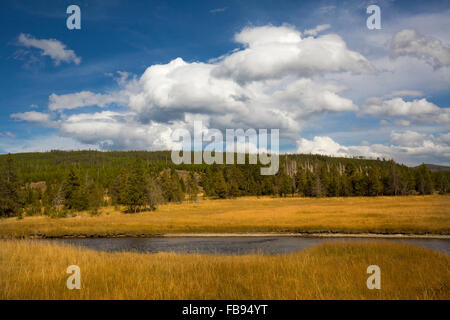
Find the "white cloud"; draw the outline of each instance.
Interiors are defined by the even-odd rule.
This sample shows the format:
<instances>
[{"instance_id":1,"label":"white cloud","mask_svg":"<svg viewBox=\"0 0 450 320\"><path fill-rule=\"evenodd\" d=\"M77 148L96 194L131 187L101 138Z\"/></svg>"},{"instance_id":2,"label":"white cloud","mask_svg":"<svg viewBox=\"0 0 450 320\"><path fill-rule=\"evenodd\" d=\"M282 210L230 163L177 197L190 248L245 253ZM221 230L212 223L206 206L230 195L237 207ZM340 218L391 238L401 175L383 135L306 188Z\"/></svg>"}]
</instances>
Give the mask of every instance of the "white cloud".
<instances>
[{"instance_id":1,"label":"white cloud","mask_svg":"<svg viewBox=\"0 0 450 320\"><path fill-rule=\"evenodd\" d=\"M10 117L21 121L26 121L31 123L48 124L51 122L51 118L50 114L34 111L28 111L30 112L17 113L11 114Z\"/></svg>"},{"instance_id":2,"label":"white cloud","mask_svg":"<svg viewBox=\"0 0 450 320\"><path fill-rule=\"evenodd\" d=\"M192 119L202 119L208 128L279 128L281 137L296 143L300 131L314 116L329 113L356 112L360 109L348 96L348 87L367 95L366 87L383 89L377 96L384 97L368 99L360 113L385 118L385 125L409 125L416 121L432 121L444 123L449 113L423 98L405 102L401 97L419 97L424 94L417 90L403 90L403 88L422 88L415 83L404 83L409 65L404 65L406 60L417 60L408 56L397 61L384 60L380 65L385 67L387 62L391 69L382 71L382 77L372 74L375 69L371 63L359 53L348 49L346 44L338 35L327 35L315 38L302 39L300 31L285 25L280 27L269 26L243 29L234 39L245 46L210 62L187 62L180 58L175 59L166 64L152 65L138 78L129 80L128 74L122 73L118 79L120 90L103 93L85 91L63 95L52 94L49 98L49 110L58 110L59 119L55 122L62 136L72 138L84 145L95 145L102 149L176 149L181 147L170 139L171 133L178 128L191 128ZM331 154L340 156L397 157L399 161L416 161L412 157L442 160L448 151L444 141L448 136L422 137L408 132L403 136L395 132L391 134L392 145L366 143L362 145L344 146L326 136L316 137L312 140L302 139L298 141L298 152ZM64 115L65 111L92 105L105 108L99 112ZM105 109L116 103L127 107L127 111L117 112ZM405 71L400 77L393 73L400 65ZM429 65L418 63L424 68L432 69ZM31 116L16 119L32 120ZM346 75L340 78L336 72ZM413 139L411 143L405 142L409 138ZM432 73L426 73L425 79Z\"/></svg>"},{"instance_id":3,"label":"white cloud","mask_svg":"<svg viewBox=\"0 0 450 320\"><path fill-rule=\"evenodd\" d=\"M417 147L422 145L428 140L432 140L434 139L432 135L427 135L423 134L413 131L408 130L404 132L400 132L392 131L391 134L391 141L396 144L403 146L410 147Z\"/></svg>"},{"instance_id":4,"label":"white cloud","mask_svg":"<svg viewBox=\"0 0 450 320\"><path fill-rule=\"evenodd\" d=\"M307 120L310 115L327 111L331 112L354 111L358 109L351 101L338 95L344 88L338 85L317 83L310 79L300 78L289 78L282 80L261 81L248 84L239 84L231 79L215 77L211 74L216 66L203 63L188 63L179 58L165 65L155 65L148 68L140 79L138 93L130 94L129 101L130 109L137 113L143 121L151 119L164 122L183 119L183 113L202 114L210 118L212 126L218 129L244 127L279 128L284 129L284 134L297 134L303 121Z\"/></svg>"},{"instance_id":5,"label":"white cloud","mask_svg":"<svg viewBox=\"0 0 450 320\"><path fill-rule=\"evenodd\" d=\"M287 25L279 27L269 26L245 28L235 36L235 40L244 45L245 49L233 53L225 57L213 72L213 76L233 79L239 83L281 78L290 75L297 77L309 77L330 72L372 73L376 71L370 62L360 54L347 48L346 44L337 34L330 34L315 38L301 39L301 32Z\"/></svg>"},{"instance_id":6,"label":"white cloud","mask_svg":"<svg viewBox=\"0 0 450 320\"><path fill-rule=\"evenodd\" d=\"M381 144L367 144L348 146L342 145L336 142L328 136L317 136L310 140L302 138L297 143L298 147L296 152L303 153L308 153L344 157L357 157L394 159L398 162L410 165L417 165L423 162L430 163L439 163L447 165L450 164L450 147L447 134L436 137L432 135L426 135L411 131L401 132L392 131L390 140L394 143L389 145Z\"/></svg>"},{"instance_id":7,"label":"white cloud","mask_svg":"<svg viewBox=\"0 0 450 320\"><path fill-rule=\"evenodd\" d=\"M179 143L171 141L171 134L177 128L183 127L185 123L162 124L154 122L146 124L139 123L135 118L133 113L121 113L109 111L104 111L92 114L86 113L73 115L67 118L60 126L60 132L63 136L72 137L85 144L97 145L103 149L131 149L135 150L142 149L151 150L172 149L179 148Z\"/></svg>"},{"instance_id":8,"label":"white cloud","mask_svg":"<svg viewBox=\"0 0 450 320\"><path fill-rule=\"evenodd\" d=\"M346 87L330 82L318 81L310 77L315 74L330 72L373 72L371 64L359 53L348 50L344 41L338 35L329 35L317 38L301 39L301 32L290 26L246 28L237 34L235 40L247 46L212 62L187 62L180 58L175 59L166 64L149 66L139 79L134 78L130 80L127 73L121 73L118 81L120 90L104 93L85 91L62 95L52 94L49 98L49 111L59 111L60 115L57 125L64 136L76 137L80 142L125 149L148 148L170 148L173 144L166 138L175 125L189 127L188 119L200 117L212 128L222 129L229 128L279 128L281 137L295 142L301 129L312 115L330 113L357 111L358 107L351 100L340 96ZM130 108L124 113L106 111L90 114L86 113L64 116L64 110L93 106L105 108L113 104L119 104ZM48 119L37 119L37 114L15 117L27 121L43 121ZM237 74L227 74L231 66ZM242 81L242 74L246 75L248 81ZM253 74L246 71L252 70Z\"/></svg>"},{"instance_id":9,"label":"white cloud","mask_svg":"<svg viewBox=\"0 0 450 320\"><path fill-rule=\"evenodd\" d=\"M105 107L108 105L115 103L119 103L126 104L128 98L119 92L114 92L110 94L98 94L88 91L83 91L77 93L61 95L51 94L49 98L49 109L53 111L58 110L71 109L83 107L88 106L94 106Z\"/></svg>"},{"instance_id":10,"label":"white cloud","mask_svg":"<svg viewBox=\"0 0 450 320\"><path fill-rule=\"evenodd\" d=\"M41 55L49 57L54 60L55 65L60 65L61 62L80 64L81 62L81 58L77 56L73 50L66 49L66 45L59 41L55 39L35 39L32 35L20 33L18 40L18 44L25 47L30 48L36 48L42 50Z\"/></svg>"},{"instance_id":11,"label":"white cloud","mask_svg":"<svg viewBox=\"0 0 450 320\"><path fill-rule=\"evenodd\" d=\"M362 113L380 117L406 117L417 122L435 122L445 124L450 122L450 109L444 108L440 108L434 104L428 101L424 98L419 100L415 99L411 101L406 101L401 98L395 98L387 100L383 100L379 98L370 98L365 101Z\"/></svg>"},{"instance_id":12,"label":"white cloud","mask_svg":"<svg viewBox=\"0 0 450 320\"><path fill-rule=\"evenodd\" d=\"M298 141L298 145L297 152L307 154L319 154L324 155L343 156L348 156L348 151L346 147L344 147L337 143L329 137L325 136L315 136L312 140L308 140L303 138Z\"/></svg>"},{"instance_id":13,"label":"white cloud","mask_svg":"<svg viewBox=\"0 0 450 320\"><path fill-rule=\"evenodd\" d=\"M324 25L319 25L317 26L313 29L308 29L304 31L305 36L306 35L315 36L319 33L328 29L331 27L329 24L322 24Z\"/></svg>"},{"instance_id":14,"label":"white cloud","mask_svg":"<svg viewBox=\"0 0 450 320\"><path fill-rule=\"evenodd\" d=\"M397 33L396 33L391 42L390 51L390 55L394 58L402 56L412 56L425 61L437 69L438 68L450 66L450 48L448 48L438 39L423 36L412 29L404 29Z\"/></svg>"}]
</instances>

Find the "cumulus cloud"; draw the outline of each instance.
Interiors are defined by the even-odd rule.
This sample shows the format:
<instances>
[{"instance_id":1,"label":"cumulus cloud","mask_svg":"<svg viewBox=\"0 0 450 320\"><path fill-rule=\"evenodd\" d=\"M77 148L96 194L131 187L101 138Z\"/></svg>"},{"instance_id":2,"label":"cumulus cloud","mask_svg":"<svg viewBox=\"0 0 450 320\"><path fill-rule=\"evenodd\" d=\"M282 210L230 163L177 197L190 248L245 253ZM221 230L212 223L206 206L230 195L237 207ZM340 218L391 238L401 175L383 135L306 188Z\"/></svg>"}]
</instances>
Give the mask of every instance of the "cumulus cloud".
<instances>
[{"instance_id":1,"label":"cumulus cloud","mask_svg":"<svg viewBox=\"0 0 450 320\"><path fill-rule=\"evenodd\" d=\"M243 29L235 38L244 48L236 50L218 59L207 62L186 62L180 57L167 63L149 66L140 77L129 80L128 74L121 73L118 81L120 89L105 93L86 91L62 95L52 94L49 98L49 111L58 111L59 118L55 123L63 136L72 137L85 144L98 144L101 148L130 149L165 149L175 147L169 138L175 128L188 127L191 119L201 119L211 128L223 129L228 128L279 128L281 138L296 141L300 130L314 114L352 112L359 110L352 100L341 96L346 87L333 82L317 79L313 76L331 72L349 72L370 73L374 70L371 64L359 53L349 50L343 40L336 35L302 39L300 31L285 25L280 27L270 26ZM87 106L95 106L105 109L99 112L73 114L74 110ZM21 120L38 122L38 114L14 116ZM125 112L106 110L115 105L127 107ZM70 117L63 114L67 110L72 110ZM49 120L40 115L40 121Z\"/></svg>"},{"instance_id":2,"label":"cumulus cloud","mask_svg":"<svg viewBox=\"0 0 450 320\"><path fill-rule=\"evenodd\" d=\"M345 42L337 34L330 34L315 38L302 39L300 31L288 26L275 27L271 26L262 26L264 27L245 28L234 37L236 41L244 45L245 49L233 53L225 57L213 72L214 76L234 79L238 82L246 82L281 78L288 75L293 75L297 77L309 77L330 72L343 72L347 71L357 73L372 73L376 71L371 63L359 53L348 49Z\"/></svg>"},{"instance_id":3,"label":"cumulus cloud","mask_svg":"<svg viewBox=\"0 0 450 320\"><path fill-rule=\"evenodd\" d=\"M318 154L343 157L354 157L377 158L394 159L399 162L409 165L417 165L423 162L449 164L450 154L450 146L447 133L436 137L432 135L427 135L411 131L401 132L392 131L391 134L391 140L392 144L388 145L384 144L368 144L348 146L341 145L328 136L317 136L310 140L302 138L297 143L297 152L304 153Z\"/></svg>"},{"instance_id":4,"label":"cumulus cloud","mask_svg":"<svg viewBox=\"0 0 450 320\"><path fill-rule=\"evenodd\" d=\"M130 109L139 114L141 119L151 119L166 122L170 120L178 120L182 118L184 113L202 114L210 117L212 126L218 128L254 127L273 128L283 128L286 133L297 133L301 126L302 121L307 119L310 115L326 111L332 112L355 111L358 107L350 100L338 95L344 88L338 85L318 83L306 78L265 81L242 85L230 79L213 77L212 72L218 66L201 63L188 63L179 58L165 65L156 65L148 68L139 81L140 90L135 94L131 94L129 100Z\"/></svg>"},{"instance_id":5,"label":"cumulus cloud","mask_svg":"<svg viewBox=\"0 0 450 320\"><path fill-rule=\"evenodd\" d=\"M304 31L305 36L306 35L315 36L319 33L328 29L331 27L329 24L322 24L324 25L319 25L317 26L313 29L308 29Z\"/></svg>"},{"instance_id":6,"label":"cumulus cloud","mask_svg":"<svg viewBox=\"0 0 450 320\"><path fill-rule=\"evenodd\" d=\"M427 135L413 131L409 130L408 130L404 132L397 132L395 131L391 132L391 141L396 144L399 145L409 147L418 147L422 145L427 141L431 141L434 139L433 135Z\"/></svg>"},{"instance_id":7,"label":"cumulus cloud","mask_svg":"<svg viewBox=\"0 0 450 320\"><path fill-rule=\"evenodd\" d=\"M379 117L406 117L417 122L435 122L445 124L450 122L450 109L445 108L441 108L425 99L415 99L411 101L406 101L401 98L396 98L385 100L378 98L370 98L365 101L362 111L363 114L367 114Z\"/></svg>"},{"instance_id":8,"label":"cumulus cloud","mask_svg":"<svg viewBox=\"0 0 450 320\"><path fill-rule=\"evenodd\" d=\"M424 36L412 29L404 29L394 35L390 47L390 55L394 58L402 56L412 56L425 61L431 65L436 69L438 68L450 66L450 48L446 47L439 39Z\"/></svg>"},{"instance_id":9,"label":"cumulus cloud","mask_svg":"<svg viewBox=\"0 0 450 320\"><path fill-rule=\"evenodd\" d=\"M309 140L302 138L297 143L298 145L297 152L301 153L310 154L332 155L335 156L347 156L348 152L347 148L342 146L329 137L325 136L314 136L313 140Z\"/></svg>"},{"instance_id":10,"label":"cumulus cloud","mask_svg":"<svg viewBox=\"0 0 450 320\"><path fill-rule=\"evenodd\" d=\"M18 44L25 47L30 48L35 48L41 50L41 55L50 57L54 61L55 65L60 65L61 62L80 64L81 62L81 58L77 56L73 50L66 49L66 45L59 41L55 39L37 39L31 35L20 33L18 40Z\"/></svg>"},{"instance_id":11,"label":"cumulus cloud","mask_svg":"<svg viewBox=\"0 0 450 320\"><path fill-rule=\"evenodd\" d=\"M185 124L175 122L171 124L164 124L153 122L146 124L142 124L135 120L134 113L121 113L109 111L104 111L93 114L87 113L73 115L69 117L61 123L60 130L61 135L68 137L74 138L84 144L96 144L103 149L146 149L155 150L180 148L179 143L172 141L171 136L172 132L177 128L182 128Z\"/></svg>"}]
</instances>

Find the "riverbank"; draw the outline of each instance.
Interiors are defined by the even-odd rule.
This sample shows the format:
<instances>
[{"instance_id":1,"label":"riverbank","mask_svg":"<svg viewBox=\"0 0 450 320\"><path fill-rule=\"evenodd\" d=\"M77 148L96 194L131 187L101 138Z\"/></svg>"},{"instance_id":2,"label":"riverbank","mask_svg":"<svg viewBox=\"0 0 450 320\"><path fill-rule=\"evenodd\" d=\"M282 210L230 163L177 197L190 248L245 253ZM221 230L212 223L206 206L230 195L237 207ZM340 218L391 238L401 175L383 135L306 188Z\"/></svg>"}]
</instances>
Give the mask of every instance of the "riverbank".
<instances>
[{"instance_id":1,"label":"riverbank","mask_svg":"<svg viewBox=\"0 0 450 320\"><path fill-rule=\"evenodd\" d=\"M315 238L349 238L372 239L429 239L450 240L450 235L430 234L386 234L362 233L358 234L352 233L330 233L305 232L301 233L177 233L155 234L126 234L122 233L92 234L75 234L53 235L48 236L44 234L31 234L24 236L10 236L6 235L0 236L0 239L79 239L94 238L98 239L119 238L231 238L237 237L235 238L282 237Z\"/></svg>"},{"instance_id":2,"label":"riverbank","mask_svg":"<svg viewBox=\"0 0 450 320\"><path fill-rule=\"evenodd\" d=\"M76 213L76 216L55 219L44 216L25 217L21 220L14 218L0 219L0 238L99 237L143 237L188 235L193 234L199 236L224 234L229 235L236 234L257 235L265 234L311 236L320 236L401 237L405 236L420 237L446 237L450 235L450 196L435 196L325 198L290 198L250 197L222 200L203 200L193 203L169 204L160 206L156 211L133 214L126 214L113 207L102 208L100 216L91 216L86 212Z\"/></svg>"},{"instance_id":3,"label":"riverbank","mask_svg":"<svg viewBox=\"0 0 450 320\"><path fill-rule=\"evenodd\" d=\"M404 244L390 243L335 243L325 244L294 253L274 256L262 255L225 256L213 255L162 253L154 254L143 254L127 252L106 253L51 243L3 240L0 249L0 299L220 299L450 299L450 256L430 250ZM66 285L67 276L66 267L76 264L81 269L81 290L67 290ZM368 265L377 264L381 270L381 290L369 290L366 285Z\"/></svg>"}]
</instances>

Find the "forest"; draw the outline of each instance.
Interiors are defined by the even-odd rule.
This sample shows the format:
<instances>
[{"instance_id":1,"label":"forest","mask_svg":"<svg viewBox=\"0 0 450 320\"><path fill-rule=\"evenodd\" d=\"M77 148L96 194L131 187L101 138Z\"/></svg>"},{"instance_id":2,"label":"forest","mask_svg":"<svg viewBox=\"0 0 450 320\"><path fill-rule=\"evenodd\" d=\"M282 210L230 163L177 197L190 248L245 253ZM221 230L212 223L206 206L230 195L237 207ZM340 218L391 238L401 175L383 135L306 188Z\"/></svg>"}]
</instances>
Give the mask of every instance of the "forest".
<instances>
[{"instance_id":1,"label":"forest","mask_svg":"<svg viewBox=\"0 0 450 320\"><path fill-rule=\"evenodd\" d=\"M341 158L318 155L302 154L280 155L280 168L277 174L272 176L260 175L260 164L208 165L204 164L176 165L170 161L170 151L108 151L56 151L0 155L0 217L22 217L28 215L47 215L51 217L64 217L78 211L87 211L93 215L99 214L100 207L111 205L122 208L127 214L156 209L158 205L170 202L196 201L199 195L209 198L231 198L243 196L312 197L386 196L395 195L423 195L437 193L444 194L450 191L450 171L434 167L432 171L424 164L417 167L410 167L384 159L371 160L362 158Z\"/></svg>"}]
</instances>

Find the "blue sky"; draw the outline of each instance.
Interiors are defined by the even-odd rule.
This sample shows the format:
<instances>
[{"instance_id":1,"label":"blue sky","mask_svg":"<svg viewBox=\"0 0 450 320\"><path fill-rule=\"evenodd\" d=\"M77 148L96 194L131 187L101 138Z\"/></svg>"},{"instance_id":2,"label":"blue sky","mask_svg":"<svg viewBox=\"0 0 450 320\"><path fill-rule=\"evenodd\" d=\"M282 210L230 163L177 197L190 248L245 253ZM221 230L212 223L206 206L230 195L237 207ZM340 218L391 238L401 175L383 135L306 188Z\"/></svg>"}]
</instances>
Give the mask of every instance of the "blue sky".
<instances>
[{"instance_id":1,"label":"blue sky","mask_svg":"<svg viewBox=\"0 0 450 320\"><path fill-rule=\"evenodd\" d=\"M450 4L442 1L368 1L132 1L3 1L0 5L0 71L0 152L43 151L53 149L166 149L174 146L168 137L177 127L191 128L191 119L202 118L209 128L280 128L282 151L314 153L348 156L387 157L411 165L426 162L450 164L450 90ZM376 3L381 9L381 30L368 30L366 7ZM68 30L66 8L73 3L81 8L81 30ZM302 50L302 55L291 57L292 50ZM285 42L285 35L290 35L292 41ZM321 31L313 30L318 26L324 26Z\"/></svg>"}]
</instances>

